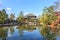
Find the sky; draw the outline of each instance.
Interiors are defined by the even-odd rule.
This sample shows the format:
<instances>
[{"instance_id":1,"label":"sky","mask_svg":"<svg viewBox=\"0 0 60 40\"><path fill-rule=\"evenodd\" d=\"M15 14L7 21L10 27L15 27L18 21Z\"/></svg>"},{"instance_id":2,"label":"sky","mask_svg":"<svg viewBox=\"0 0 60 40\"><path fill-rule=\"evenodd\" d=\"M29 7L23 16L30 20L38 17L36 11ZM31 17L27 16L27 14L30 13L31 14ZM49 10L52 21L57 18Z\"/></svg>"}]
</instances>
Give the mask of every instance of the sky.
<instances>
[{"instance_id":1,"label":"sky","mask_svg":"<svg viewBox=\"0 0 60 40\"><path fill-rule=\"evenodd\" d=\"M44 7L48 7L54 4L54 2L58 1L56 0L0 0L0 10L3 9L5 9L8 15L9 14L10 16L11 13L15 13L16 18L18 16L20 11L23 11L25 16L27 14L29 13L32 13L38 16L39 15L41 15L44 8Z\"/></svg>"}]
</instances>

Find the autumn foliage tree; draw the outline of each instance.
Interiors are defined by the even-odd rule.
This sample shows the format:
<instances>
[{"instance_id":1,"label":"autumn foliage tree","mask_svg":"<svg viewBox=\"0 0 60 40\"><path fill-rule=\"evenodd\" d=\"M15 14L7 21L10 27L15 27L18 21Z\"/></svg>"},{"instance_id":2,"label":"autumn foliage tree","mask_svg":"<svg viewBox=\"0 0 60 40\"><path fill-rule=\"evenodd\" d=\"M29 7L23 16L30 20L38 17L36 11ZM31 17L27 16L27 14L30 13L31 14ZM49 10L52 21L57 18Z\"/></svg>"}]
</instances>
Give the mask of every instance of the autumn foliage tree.
<instances>
[{"instance_id":1,"label":"autumn foliage tree","mask_svg":"<svg viewBox=\"0 0 60 40\"><path fill-rule=\"evenodd\" d=\"M56 40L56 33L52 30L50 25L54 23L57 19L57 17L55 13L54 14L54 9L53 8L55 7L51 6L50 7L46 7L43 9L43 13L39 18L39 20L42 25L41 30L40 31L43 36L45 39L46 40Z\"/></svg>"},{"instance_id":2,"label":"autumn foliage tree","mask_svg":"<svg viewBox=\"0 0 60 40\"><path fill-rule=\"evenodd\" d=\"M47 8L46 6L44 10L43 9L43 14L39 17L39 21L45 24L49 24L49 25L53 23L55 20L56 22L57 17L54 12L53 7L54 6L51 6Z\"/></svg>"}]
</instances>

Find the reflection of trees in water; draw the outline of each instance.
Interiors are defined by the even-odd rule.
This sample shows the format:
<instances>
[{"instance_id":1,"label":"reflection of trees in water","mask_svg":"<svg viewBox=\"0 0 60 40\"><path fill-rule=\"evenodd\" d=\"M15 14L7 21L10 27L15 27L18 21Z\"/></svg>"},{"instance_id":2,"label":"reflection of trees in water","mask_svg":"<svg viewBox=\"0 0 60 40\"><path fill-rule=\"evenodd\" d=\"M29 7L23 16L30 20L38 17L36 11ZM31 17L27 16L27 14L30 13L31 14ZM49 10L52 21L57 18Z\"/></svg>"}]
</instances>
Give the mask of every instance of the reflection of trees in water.
<instances>
[{"instance_id":1,"label":"reflection of trees in water","mask_svg":"<svg viewBox=\"0 0 60 40\"><path fill-rule=\"evenodd\" d=\"M24 28L21 28L24 26L18 26L18 30L19 30L20 37L23 37L23 32Z\"/></svg>"},{"instance_id":2,"label":"reflection of trees in water","mask_svg":"<svg viewBox=\"0 0 60 40\"><path fill-rule=\"evenodd\" d=\"M2 38L2 40L6 40L8 29L3 27L0 27L0 38Z\"/></svg>"},{"instance_id":3,"label":"reflection of trees in water","mask_svg":"<svg viewBox=\"0 0 60 40\"><path fill-rule=\"evenodd\" d=\"M42 35L44 39L45 40L56 40L56 33L52 31L50 27L46 26L43 26L39 28L39 30Z\"/></svg>"},{"instance_id":4,"label":"reflection of trees in water","mask_svg":"<svg viewBox=\"0 0 60 40\"><path fill-rule=\"evenodd\" d=\"M9 28L12 35L14 31L14 27L12 26L10 27Z\"/></svg>"},{"instance_id":5,"label":"reflection of trees in water","mask_svg":"<svg viewBox=\"0 0 60 40\"><path fill-rule=\"evenodd\" d=\"M11 36L14 32L14 26L10 26L6 28L8 28L8 34L7 32L8 36L7 37Z\"/></svg>"},{"instance_id":6,"label":"reflection of trees in water","mask_svg":"<svg viewBox=\"0 0 60 40\"><path fill-rule=\"evenodd\" d=\"M20 27L20 24L17 28L19 31L20 36L22 37L24 32L23 31L25 30L31 32L35 30L36 28L36 26L34 26L22 25Z\"/></svg>"}]
</instances>

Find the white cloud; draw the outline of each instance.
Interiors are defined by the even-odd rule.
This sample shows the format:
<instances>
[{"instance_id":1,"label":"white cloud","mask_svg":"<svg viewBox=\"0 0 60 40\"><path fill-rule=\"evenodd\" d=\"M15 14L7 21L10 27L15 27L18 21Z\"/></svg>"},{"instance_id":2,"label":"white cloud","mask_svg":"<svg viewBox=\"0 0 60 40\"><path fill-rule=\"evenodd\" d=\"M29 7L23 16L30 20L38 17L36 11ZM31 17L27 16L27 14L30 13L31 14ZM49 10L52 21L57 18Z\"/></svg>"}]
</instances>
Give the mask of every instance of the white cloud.
<instances>
[{"instance_id":1,"label":"white cloud","mask_svg":"<svg viewBox=\"0 0 60 40\"><path fill-rule=\"evenodd\" d=\"M12 8L7 7L6 9L7 11L11 11Z\"/></svg>"},{"instance_id":2,"label":"white cloud","mask_svg":"<svg viewBox=\"0 0 60 40\"><path fill-rule=\"evenodd\" d=\"M12 8L8 7L6 9L7 14L9 14L9 16L12 12Z\"/></svg>"}]
</instances>

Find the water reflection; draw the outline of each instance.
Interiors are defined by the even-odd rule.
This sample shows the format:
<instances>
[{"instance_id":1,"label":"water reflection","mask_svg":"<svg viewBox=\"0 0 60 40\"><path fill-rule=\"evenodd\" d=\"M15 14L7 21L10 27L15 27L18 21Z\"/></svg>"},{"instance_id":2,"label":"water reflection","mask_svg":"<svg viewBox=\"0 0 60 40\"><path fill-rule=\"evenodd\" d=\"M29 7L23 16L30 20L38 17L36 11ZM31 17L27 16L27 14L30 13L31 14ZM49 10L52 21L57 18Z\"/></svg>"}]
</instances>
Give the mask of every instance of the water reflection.
<instances>
[{"instance_id":1,"label":"water reflection","mask_svg":"<svg viewBox=\"0 0 60 40\"><path fill-rule=\"evenodd\" d=\"M41 26L40 25L39 30L42 35L44 40L56 40L56 33L54 31L53 32L49 26ZM42 27L42 28L41 29L41 27Z\"/></svg>"},{"instance_id":2,"label":"water reflection","mask_svg":"<svg viewBox=\"0 0 60 40\"><path fill-rule=\"evenodd\" d=\"M7 32L8 29L4 27L0 27L0 37L2 40L6 40L7 34L8 30Z\"/></svg>"},{"instance_id":3,"label":"water reflection","mask_svg":"<svg viewBox=\"0 0 60 40\"><path fill-rule=\"evenodd\" d=\"M56 32L52 31L50 27L47 26L31 26L31 25L18 25L18 26L16 26L16 29L14 29L15 28L15 26L9 26L9 27L0 27L0 37L2 40L7 40L8 37L12 37L12 34L14 34L14 32L16 31L17 28L18 32L16 34L18 34L19 33L18 37L19 36L19 38L23 38L24 36L25 31L28 31L28 32L26 32L28 34L28 32L32 32L32 35L36 35L35 37L38 36L40 37L40 35L42 35L42 36L44 40L56 40L56 37L57 35L56 35ZM17 39L14 39L15 40L19 39L16 37ZM37 39L34 39L34 40L37 40ZM33 32L35 33L33 34ZM41 38L39 38L40 40ZM37 31L34 30L37 30ZM39 31L37 32L37 31ZM38 33L40 33L38 34ZM30 35L31 36L31 34ZM41 34L39 35L39 34ZM9 35L11 35L9 36ZM8 40L10 40L8 39ZM34 31L35 31L35 32ZM37 34L36 33L37 33ZM38 34L38 35L37 35ZM15 36L14 36L15 37ZM32 37L33 38L33 37ZM13 39L12 40L13 40Z\"/></svg>"},{"instance_id":4,"label":"water reflection","mask_svg":"<svg viewBox=\"0 0 60 40\"><path fill-rule=\"evenodd\" d=\"M17 29L19 30L20 37L24 37L23 36L24 31L23 33L24 30L31 32L35 30L36 30L36 26L32 26L24 25L18 25Z\"/></svg>"}]
</instances>

